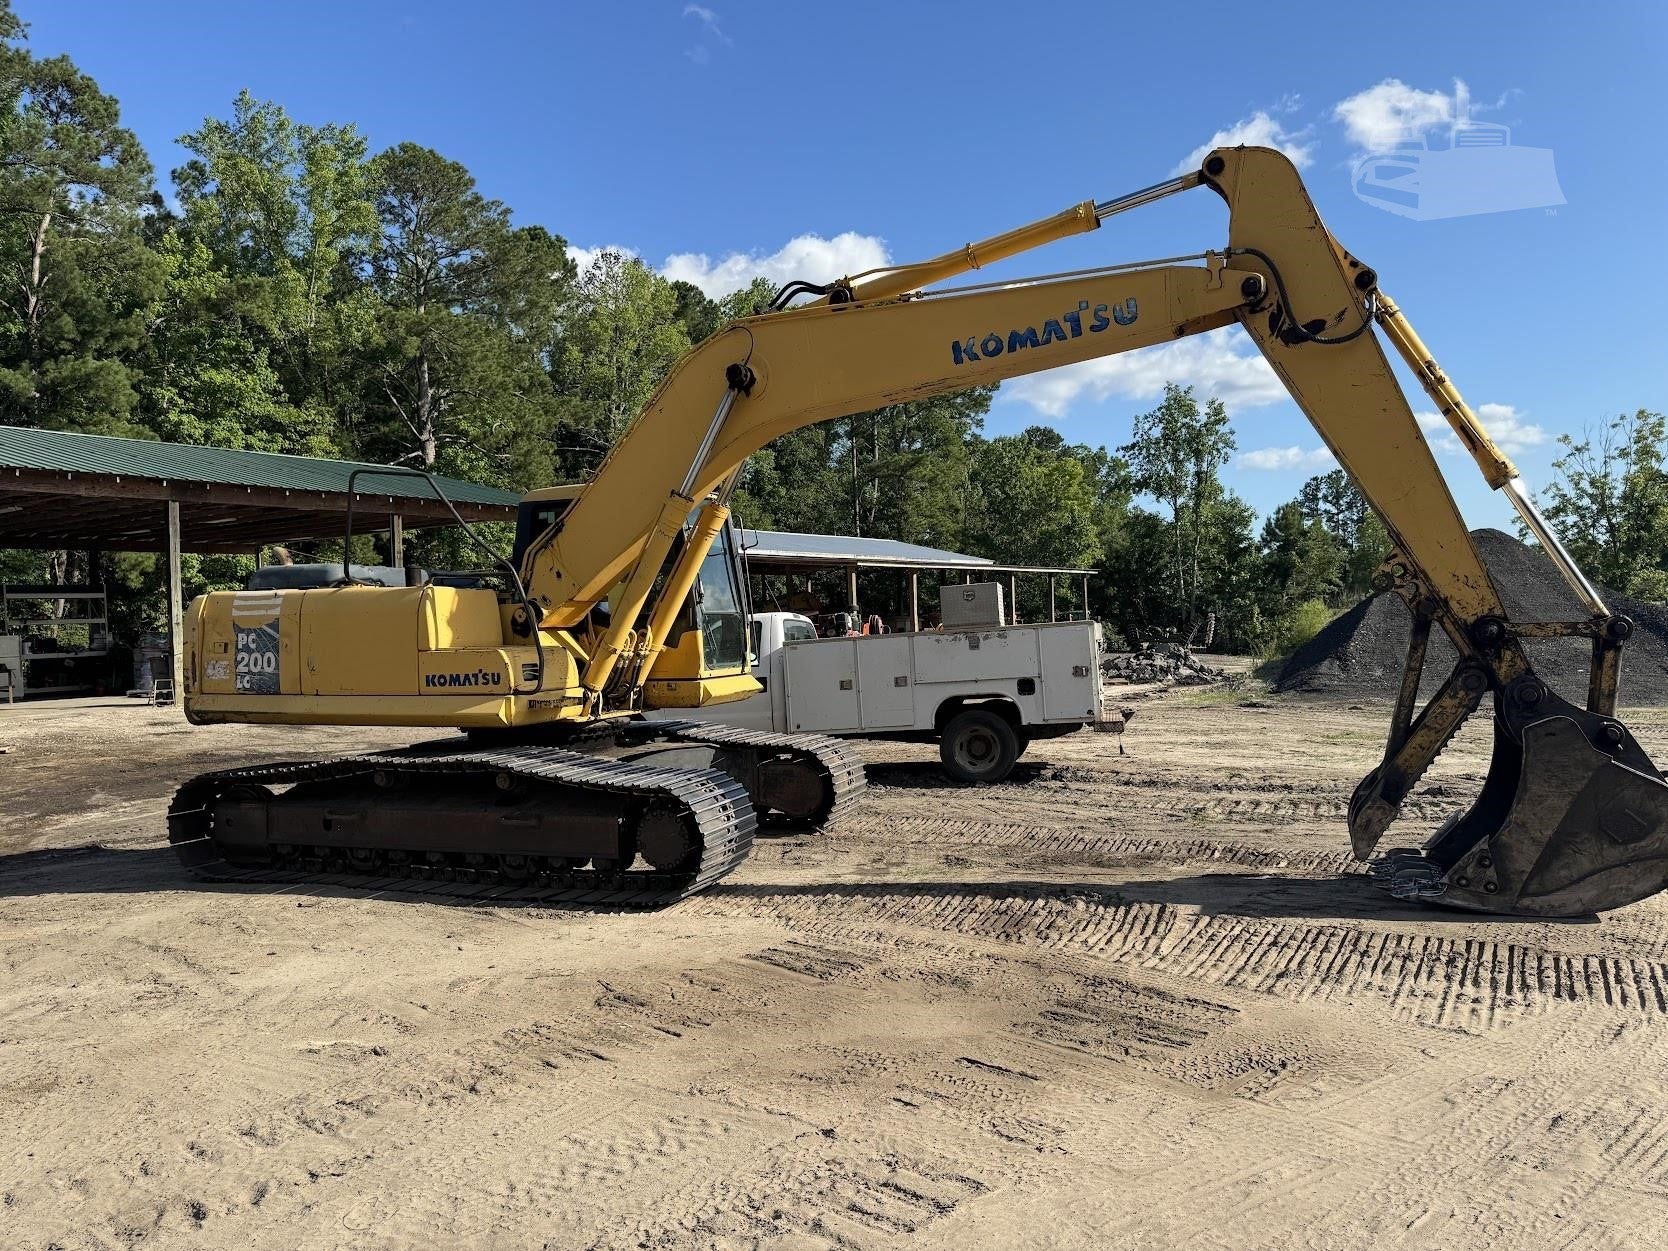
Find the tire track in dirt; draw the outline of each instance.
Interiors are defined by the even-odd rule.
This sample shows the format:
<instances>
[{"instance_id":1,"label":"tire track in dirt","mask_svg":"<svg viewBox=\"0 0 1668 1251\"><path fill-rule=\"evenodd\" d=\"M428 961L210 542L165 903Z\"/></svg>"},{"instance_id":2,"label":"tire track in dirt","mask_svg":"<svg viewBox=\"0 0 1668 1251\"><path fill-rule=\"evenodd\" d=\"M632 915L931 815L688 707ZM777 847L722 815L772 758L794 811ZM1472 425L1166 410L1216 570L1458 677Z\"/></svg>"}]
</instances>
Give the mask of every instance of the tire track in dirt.
<instances>
[{"instance_id":1,"label":"tire track in dirt","mask_svg":"<svg viewBox=\"0 0 1668 1251\"><path fill-rule=\"evenodd\" d=\"M1072 859L1147 861L1156 859L1171 863L1211 862L1255 869L1296 869L1317 873L1365 872L1348 851L1296 851L1204 838L1163 838L1037 825L951 818L927 817L891 819L859 812L840 824L834 837L871 840L938 848L1014 848L1049 855L1069 864Z\"/></svg>"},{"instance_id":2,"label":"tire track in dirt","mask_svg":"<svg viewBox=\"0 0 1668 1251\"><path fill-rule=\"evenodd\" d=\"M1654 1088L1656 1026L1648 1022L1616 1022L1593 1012L1579 1012L1433 1051L1417 1073L1392 1073L1326 1105L1328 1119L1380 1124L1393 1139L1407 1146L1388 1155L1373 1192L1336 1197L1324 1217L1329 1228L1349 1228L1375 1211L1379 1227L1415 1231L1422 1246L1488 1245L1597 1248L1661 1246L1668 1222L1663 1190L1631 1170L1637 1146L1661 1133L1664 1112L1633 1093ZM1594 1088L1586 1079L1596 1061L1615 1086ZM1519 1197L1533 1187L1539 1196L1531 1205Z\"/></svg>"},{"instance_id":3,"label":"tire track in dirt","mask_svg":"<svg viewBox=\"0 0 1668 1251\"><path fill-rule=\"evenodd\" d=\"M1199 821L1299 823L1303 822L1324 823L1341 828L1348 815L1348 799L1280 797L1270 798L1220 796L1193 804L1177 804L1170 810ZM1424 822L1437 822L1464 805L1458 802L1412 798L1402 803L1400 818Z\"/></svg>"},{"instance_id":4,"label":"tire track in dirt","mask_svg":"<svg viewBox=\"0 0 1668 1251\"><path fill-rule=\"evenodd\" d=\"M1295 1000L1346 1004L1365 999L1384 1003L1397 1018L1440 1028L1479 1032L1562 1003L1599 1007L1630 1017L1668 1018L1668 963L1624 956L1564 953L1525 943L1232 915L1203 915L1174 905L1130 900L1121 891L1080 886L830 884L824 888L727 887L682 906L700 915L740 915L774 919L797 930L841 941L869 940L882 928L922 929L1029 947L1077 949L1201 983Z\"/></svg>"},{"instance_id":5,"label":"tire track in dirt","mask_svg":"<svg viewBox=\"0 0 1668 1251\"><path fill-rule=\"evenodd\" d=\"M701 1246L786 1246L823 1249L867 1247L920 1233L993 1187L959 1161L925 1143L896 1144L885 1150L839 1141L837 1134L811 1132L771 1149L749 1167L711 1179L691 1193L677 1196L668 1213L631 1230L632 1246L662 1248Z\"/></svg>"}]
</instances>

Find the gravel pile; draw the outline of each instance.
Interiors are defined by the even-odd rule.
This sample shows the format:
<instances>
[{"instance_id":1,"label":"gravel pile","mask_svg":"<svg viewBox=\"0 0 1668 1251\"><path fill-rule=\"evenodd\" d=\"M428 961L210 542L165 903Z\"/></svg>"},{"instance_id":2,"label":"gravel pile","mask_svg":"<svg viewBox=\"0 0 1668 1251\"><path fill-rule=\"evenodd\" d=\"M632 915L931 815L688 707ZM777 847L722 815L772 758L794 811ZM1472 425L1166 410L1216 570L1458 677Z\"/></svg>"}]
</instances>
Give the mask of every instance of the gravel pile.
<instances>
[{"instance_id":1,"label":"gravel pile","mask_svg":"<svg viewBox=\"0 0 1668 1251\"><path fill-rule=\"evenodd\" d=\"M1411 616L1397 595L1378 594L1348 610L1285 660L1275 681L1276 690L1351 696L1394 696L1399 684L1411 632ZM1543 553L1497 529L1474 530L1472 537L1503 600L1509 620L1546 621L1581 618L1585 610ZM1668 610L1603 589L1610 610L1631 617L1637 629L1623 654L1620 702L1627 705L1668 705ZM1561 696L1584 706L1591 644L1584 639L1530 641L1526 646L1538 674ZM1458 660L1454 649L1440 629L1433 629L1424 671L1423 694L1432 694Z\"/></svg>"}]
</instances>

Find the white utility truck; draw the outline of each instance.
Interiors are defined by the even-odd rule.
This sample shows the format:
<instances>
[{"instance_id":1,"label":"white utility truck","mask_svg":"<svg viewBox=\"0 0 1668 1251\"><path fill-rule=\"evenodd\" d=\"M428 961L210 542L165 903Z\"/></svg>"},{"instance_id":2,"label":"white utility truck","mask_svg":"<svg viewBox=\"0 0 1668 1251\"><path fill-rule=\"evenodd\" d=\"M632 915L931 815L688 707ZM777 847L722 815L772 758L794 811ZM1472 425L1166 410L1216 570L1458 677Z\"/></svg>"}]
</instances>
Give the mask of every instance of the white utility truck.
<instances>
[{"instance_id":1,"label":"white utility truck","mask_svg":"<svg viewBox=\"0 0 1668 1251\"><path fill-rule=\"evenodd\" d=\"M751 635L754 675L765 689L748 699L696 710L678 709L655 715L698 718L751 729L939 742L943 767L954 779L969 783L992 783L1006 777L1031 740L1067 735L1086 726L1121 733L1123 717L1105 702L1100 674L1101 630L1097 623L1082 621L1016 625L947 625L941 630L819 638L810 618L791 612L761 612L752 616ZM953 617L946 588L945 618Z\"/></svg>"}]
</instances>

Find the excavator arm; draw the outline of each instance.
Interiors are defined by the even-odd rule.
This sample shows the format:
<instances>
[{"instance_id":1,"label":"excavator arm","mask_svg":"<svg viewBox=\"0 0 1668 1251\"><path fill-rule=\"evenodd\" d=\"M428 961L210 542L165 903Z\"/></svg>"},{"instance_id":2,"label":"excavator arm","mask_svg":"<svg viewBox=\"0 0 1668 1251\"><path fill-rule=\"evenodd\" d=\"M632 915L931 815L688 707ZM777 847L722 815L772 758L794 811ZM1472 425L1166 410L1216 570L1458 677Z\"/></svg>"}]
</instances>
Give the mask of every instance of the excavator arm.
<instances>
[{"instance_id":1,"label":"excavator arm","mask_svg":"<svg viewBox=\"0 0 1668 1251\"><path fill-rule=\"evenodd\" d=\"M682 360L564 516L526 550L522 572L545 629L574 628L607 596L613 622L589 656L582 682L594 711L630 704L652 671L674 614L725 515L729 494L747 457L787 431L852 413L1145 347L1240 323L1386 525L1396 547L1380 574L1381 589L1397 591L1414 613L1413 641L1383 760L1353 796L1349 821L1356 855L1367 859L1417 780L1487 694L1494 697L1496 748L1480 799L1418 850L1390 852L1374 868L1394 894L1487 911L1573 916L1634 901L1668 886L1668 787L1614 712L1619 656L1632 625L1611 614L1536 513L1517 476L1369 268L1343 250L1325 228L1289 160L1264 148L1213 151L1198 171L1114 201L1091 203L925 263L882 270L816 290L817 302L732 322ZM1418 378L1492 487L1505 491L1592 613L1575 623L1511 623L1373 328L1374 324ZM1113 214L1201 185L1217 191L1230 207L1227 247L1195 256L946 290L926 286L1073 233L1091 230ZM1567 702L1536 677L1521 640L1563 634L1591 638L1595 660L1585 708ZM1433 624L1454 642L1460 661L1434 697L1416 708L1426 644ZM702 511L680 550L676 545L698 503Z\"/></svg>"}]
</instances>

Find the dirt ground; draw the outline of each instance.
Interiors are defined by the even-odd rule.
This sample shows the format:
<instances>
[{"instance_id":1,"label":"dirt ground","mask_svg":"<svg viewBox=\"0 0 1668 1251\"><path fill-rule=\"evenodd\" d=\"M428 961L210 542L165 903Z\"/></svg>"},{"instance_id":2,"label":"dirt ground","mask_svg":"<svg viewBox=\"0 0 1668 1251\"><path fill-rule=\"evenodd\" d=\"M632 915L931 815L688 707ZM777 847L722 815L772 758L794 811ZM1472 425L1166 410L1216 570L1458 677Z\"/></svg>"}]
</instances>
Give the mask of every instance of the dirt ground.
<instances>
[{"instance_id":1,"label":"dirt ground","mask_svg":"<svg viewBox=\"0 0 1668 1251\"><path fill-rule=\"evenodd\" d=\"M833 830L766 838L743 870L705 895L654 915L523 910L291 889L216 888L189 883L161 841L167 794L190 773L239 761L369 748L410 737L335 730L190 729L177 714L115 703L0 708L0 1050L0 1243L9 1248L219 1247L880 1248L1657 1248L1668 1244L1668 907L1661 898L1588 923L1517 923L1404 907L1376 893L1348 857L1343 805L1377 754L1388 711L1208 689L1142 700L1121 757L1112 738L1085 734L1035 745L1010 783L971 791L944 784L926 747L869 744L870 796ZM1446 753L1409 809L1403 842L1470 797L1485 767L1487 728L1480 724ZM1629 717L1648 750L1668 761L1668 713Z\"/></svg>"}]
</instances>

